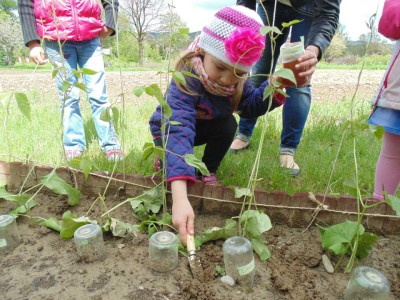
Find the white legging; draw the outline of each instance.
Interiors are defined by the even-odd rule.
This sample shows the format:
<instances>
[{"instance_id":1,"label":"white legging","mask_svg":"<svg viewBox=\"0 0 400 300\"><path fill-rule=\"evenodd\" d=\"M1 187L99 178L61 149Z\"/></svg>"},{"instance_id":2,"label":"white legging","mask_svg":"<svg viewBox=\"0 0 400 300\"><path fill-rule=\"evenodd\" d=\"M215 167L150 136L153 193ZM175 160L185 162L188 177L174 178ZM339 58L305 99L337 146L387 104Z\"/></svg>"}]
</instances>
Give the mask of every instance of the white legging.
<instances>
[{"instance_id":1,"label":"white legging","mask_svg":"<svg viewBox=\"0 0 400 300\"><path fill-rule=\"evenodd\" d=\"M381 151L377 162L375 178L374 197L378 199L383 200L383 190L388 194L393 195L396 193L400 180L400 135L395 134L387 132L384 132Z\"/></svg>"}]
</instances>

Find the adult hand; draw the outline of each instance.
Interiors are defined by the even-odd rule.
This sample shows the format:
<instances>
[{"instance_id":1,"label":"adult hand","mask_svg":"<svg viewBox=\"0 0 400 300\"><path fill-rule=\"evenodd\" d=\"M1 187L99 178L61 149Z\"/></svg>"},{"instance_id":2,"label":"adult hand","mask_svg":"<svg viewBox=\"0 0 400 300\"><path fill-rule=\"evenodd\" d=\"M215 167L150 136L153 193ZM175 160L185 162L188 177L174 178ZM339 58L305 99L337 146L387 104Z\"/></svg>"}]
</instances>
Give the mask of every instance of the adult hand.
<instances>
[{"instance_id":1,"label":"adult hand","mask_svg":"<svg viewBox=\"0 0 400 300\"><path fill-rule=\"evenodd\" d=\"M30 58L35 64L42 65L46 64L48 62L48 58L47 60L43 49L38 42L32 42L28 44L28 46L30 50Z\"/></svg>"},{"instance_id":2,"label":"adult hand","mask_svg":"<svg viewBox=\"0 0 400 300\"><path fill-rule=\"evenodd\" d=\"M319 53L320 51L318 47L311 45L309 45L305 50L304 54L298 59L299 63L297 64L296 64L295 68L299 70L303 70L305 71L298 73L299 77L304 77L307 79L305 84L309 84L311 80L311 77L315 71L318 60Z\"/></svg>"},{"instance_id":3,"label":"adult hand","mask_svg":"<svg viewBox=\"0 0 400 300\"><path fill-rule=\"evenodd\" d=\"M100 33L101 44L103 44L103 39L107 38L109 36L113 33L113 29L109 28L105 26L104 26L101 32Z\"/></svg>"},{"instance_id":4,"label":"adult hand","mask_svg":"<svg viewBox=\"0 0 400 300\"><path fill-rule=\"evenodd\" d=\"M186 245L187 234L194 235L194 223L195 215L192 207L187 197L187 191L186 184L187 184L185 180L176 180L171 183L171 187L173 200L172 211L172 220L173 224L179 231L182 242Z\"/></svg>"}]
</instances>

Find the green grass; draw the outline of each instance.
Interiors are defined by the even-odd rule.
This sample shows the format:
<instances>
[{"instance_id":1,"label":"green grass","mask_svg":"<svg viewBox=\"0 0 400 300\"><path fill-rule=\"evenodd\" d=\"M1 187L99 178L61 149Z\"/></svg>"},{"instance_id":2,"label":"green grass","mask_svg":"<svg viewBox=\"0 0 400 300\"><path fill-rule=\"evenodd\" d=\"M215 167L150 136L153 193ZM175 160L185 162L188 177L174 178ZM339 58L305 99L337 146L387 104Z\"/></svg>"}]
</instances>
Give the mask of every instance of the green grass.
<instances>
[{"instance_id":1,"label":"green grass","mask_svg":"<svg viewBox=\"0 0 400 300\"><path fill-rule=\"evenodd\" d=\"M346 190L343 183L348 179L354 177L356 173L353 147L356 142L357 167L360 186L372 195L375 165L379 152L381 143L367 130L354 130L353 136L349 130L343 131L343 124L349 119L350 99L341 99L336 102L321 100L313 104L301 143L296 155L296 160L301 168L301 174L294 178L278 167L282 109L280 108L259 119L251 144L250 149L237 154L228 153L222 163L217 174L220 183L229 186L246 186L253 166L262 128L266 124L267 130L258 177L260 181L258 186L267 191L280 190L291 194L298 192L328 193L332 195L345 194ZM28 93L31 106L31 121L27 120L19 111L16 103L12 103L7 116L5 109L0 107L0 114L4 124L0 130L0 159L6 161L32 161L37 164L47 164L58 166L65 164L62 153L61 130L57 96L44 95L41 91L33 90ZM153 173L152 157L145 161L141 160L143 144L152 141L148 121L156 106L155 100L150 98L141 105L125 105L124 117L125 125L116 127L127 158L123 162L117 164L115 171L148 175ZM87 101L80 101L84 118L88 148L85 155L96 163L100 170L112 172L114 165L106 160L104 155L100 150ZM366 122L370 108L368 99L357 99L353 108L355 120ZM130 92L125 95L126 99L134 99L134 95ZM202 149L198 148L195 153L201 157ZM116 105L122 112L122 106ZM341 145L343 133L345 137Z\"/></svg>"}]
</instances>

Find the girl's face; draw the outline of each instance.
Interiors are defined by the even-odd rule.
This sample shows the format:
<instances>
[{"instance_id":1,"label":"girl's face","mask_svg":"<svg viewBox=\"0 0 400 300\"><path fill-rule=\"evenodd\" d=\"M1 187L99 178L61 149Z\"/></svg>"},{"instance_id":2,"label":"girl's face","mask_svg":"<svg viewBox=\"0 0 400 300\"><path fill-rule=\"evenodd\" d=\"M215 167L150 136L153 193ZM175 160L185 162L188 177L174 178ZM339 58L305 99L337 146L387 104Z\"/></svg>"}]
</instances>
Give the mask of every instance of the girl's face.
<instances>
[{"instance_id":1,"label":"girl's face","mask_svg":"<svg viewBox=\"0 0 400 300\"><path fill-rule=\"evenodd\" d=\"M243 77L247 75L247 73L233 67L225 63L214 57L206 52L204 56L204 59L203 63L205 71L211 80L215 81L217 83L222 86L227 87L235 86L241 79L240 77Z\"/></svg>"}]
</instances>

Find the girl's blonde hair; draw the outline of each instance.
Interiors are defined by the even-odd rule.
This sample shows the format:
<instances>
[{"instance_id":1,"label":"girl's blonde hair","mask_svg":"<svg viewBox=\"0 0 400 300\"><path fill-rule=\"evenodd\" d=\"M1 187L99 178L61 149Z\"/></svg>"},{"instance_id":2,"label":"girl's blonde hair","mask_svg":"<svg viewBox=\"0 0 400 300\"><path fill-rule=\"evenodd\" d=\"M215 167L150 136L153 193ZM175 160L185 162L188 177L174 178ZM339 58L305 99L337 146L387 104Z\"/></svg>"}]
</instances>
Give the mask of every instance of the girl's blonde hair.
<instances>
[{"instance_id":1,"label":"girl's blonde hair","mask_svg":"<svg viewBox=\"0 0 400 300\"><path fill-rule=\"evenodd\" d=\"M198 52L191 51L187 51L181 55L180 56L175 65L175 71L181 71L187 66L191 69L192 67L189 59L199 54ZM247 78L243 77L240 77L240 79L236 87L236 91L233 95L233 111L237 111L236 110L240 102L242 95L244 83ZM186 85L184 85L180 82L176 82L178 89L187 94L192 95L199 95L189 89ZM186 77L188 76L183 75Z\"/></svg>"}]
</instances>

